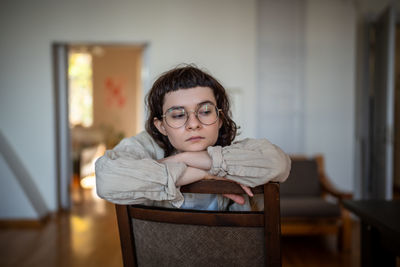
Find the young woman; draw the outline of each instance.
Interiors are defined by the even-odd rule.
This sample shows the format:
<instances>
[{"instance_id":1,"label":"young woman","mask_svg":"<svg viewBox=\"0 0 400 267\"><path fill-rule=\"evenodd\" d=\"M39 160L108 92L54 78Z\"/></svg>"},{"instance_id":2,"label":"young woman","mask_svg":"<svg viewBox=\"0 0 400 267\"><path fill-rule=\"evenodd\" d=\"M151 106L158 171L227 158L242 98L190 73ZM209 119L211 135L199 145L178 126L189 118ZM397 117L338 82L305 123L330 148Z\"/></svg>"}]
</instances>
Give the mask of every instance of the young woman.
<instances>
[{"instance_id":1,"label":"young woman","mask_svg":"<svg viewBox=\"0 0 400 267\"><path fill-rule=\"evenodd\" d=\"M265 139L247 139L232 143L236 135L237 128L231 117L230 104L224 88L214 77L193 66L186 66L173 69L163 74L156 80L147 97L148 117L145 131L133 137L123 139L113 150L106 151L105 155L96 161L96 171L97 192L99 196L114 203L125 204L142 204L193 209L226 210L230 199L237 203L230 206L231 210L249 209L247 197L236 195L181 194L179 187L202 179L209 179L216 175L239 183L248 195L253 196L249 188L271 181L283 182L289 176L290 166L290 159L282 150ZM239 207L237 204L246 205Z\"/></svg>"}]
</instances>

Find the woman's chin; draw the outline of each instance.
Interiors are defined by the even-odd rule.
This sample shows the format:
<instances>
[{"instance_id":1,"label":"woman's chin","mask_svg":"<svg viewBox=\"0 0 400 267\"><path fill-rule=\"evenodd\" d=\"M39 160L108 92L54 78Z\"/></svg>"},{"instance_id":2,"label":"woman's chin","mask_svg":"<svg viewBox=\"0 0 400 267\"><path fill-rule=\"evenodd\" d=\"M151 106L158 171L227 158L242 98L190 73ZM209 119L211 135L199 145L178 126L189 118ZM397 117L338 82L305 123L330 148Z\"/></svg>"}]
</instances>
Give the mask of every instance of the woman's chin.
<instances>
[{"instance_id":1,"label":"woman's chin","mask_svg":"<svg viewBox=\"0 0 400 267\"><path fill-rule=\"evenodd\" d=\"M207 146L203 145L192 145L187 147L186 147L181 150L181 151L186 152L198 152L207 150Z\"/></svg>"}]
</instances>

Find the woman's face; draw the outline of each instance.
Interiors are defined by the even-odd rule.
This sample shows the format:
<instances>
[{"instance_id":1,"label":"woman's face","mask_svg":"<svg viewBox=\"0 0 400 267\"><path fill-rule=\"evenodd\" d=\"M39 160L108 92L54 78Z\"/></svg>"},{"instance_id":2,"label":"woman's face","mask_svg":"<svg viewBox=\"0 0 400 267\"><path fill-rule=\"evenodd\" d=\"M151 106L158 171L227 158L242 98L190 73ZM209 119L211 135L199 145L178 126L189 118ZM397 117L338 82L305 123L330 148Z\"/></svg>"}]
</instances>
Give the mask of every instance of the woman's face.
<instances>
[{"instance_id":1,"label":"woman's face","mask_svg":"<svg viewBox=\"0 0 400 267\"><path fill-rule=\"evenodd\" d=\"M163 115L167 112L179 108L177 107L184 108L186 112L189 116L186 124L179 128L173 128L166 123L166 119L160 120L156 118L154 119L154 123L157 128L162 134L167 136L172 145L178 152L201 151L206 150L207 147L213 145L217 142L219 129L222 125L222 121L219 117L216 122L210 125L203 124L196 118L195 111L206 102L216 106L216 100L211 88L207 87L196 87L188 89L182 89L165 94L163 108Z\"/></svg>"}]
</instances>

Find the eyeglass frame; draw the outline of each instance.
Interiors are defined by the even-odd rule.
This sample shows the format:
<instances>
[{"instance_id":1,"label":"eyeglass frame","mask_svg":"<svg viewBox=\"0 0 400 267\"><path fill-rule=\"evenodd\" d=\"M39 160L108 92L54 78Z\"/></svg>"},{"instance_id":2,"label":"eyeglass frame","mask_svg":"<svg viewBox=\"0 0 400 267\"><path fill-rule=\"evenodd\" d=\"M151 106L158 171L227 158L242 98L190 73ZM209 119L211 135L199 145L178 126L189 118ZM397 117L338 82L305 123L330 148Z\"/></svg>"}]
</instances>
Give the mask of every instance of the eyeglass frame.
<instances>
[{"instance_id":1,"label":"eyeglass frame","mask_svg":"<svg viewBox=\"0 0 400 267\"><path fill-rule=\"evenodd\" d=\"M218 108L214 103L208 102L204 103L199 104L195 112L194 110L188 111L184 108L185 114L188 114L185 122L182 126L176 127L174 127L168 124L166 117L166 113L170 110L174 108L174 107L169 108L162 116L161 114L161 118L165 119L166 124L170 127L176 129L178 129L186 125L189 119L190 115L190 113L194 113L196 118L201 124L209 126L215 124L220 116L220 112L223 113L223 110ZM217 112L217 116L215 121L209 124L206 124L201 121L198 117L198 111L201 106L205 104L210 104L214 106Z\"/></svg>"}]
</instances>

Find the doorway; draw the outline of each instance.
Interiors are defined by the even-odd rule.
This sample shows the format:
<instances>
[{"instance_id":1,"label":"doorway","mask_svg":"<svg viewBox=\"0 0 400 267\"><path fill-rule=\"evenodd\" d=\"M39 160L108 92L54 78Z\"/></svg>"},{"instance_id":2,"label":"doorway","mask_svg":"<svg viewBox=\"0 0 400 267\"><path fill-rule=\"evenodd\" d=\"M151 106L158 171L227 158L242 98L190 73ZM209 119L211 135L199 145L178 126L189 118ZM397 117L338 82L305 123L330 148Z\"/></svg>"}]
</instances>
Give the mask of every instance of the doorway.
<instances>
[{"instance_id":1,"label":"doorway","mask_svg":"<svg viewBox=\"0 0 400 267\"><path fill-rule=\"evenodd\" d=\"M142 96L144 61L146 45L140 44L125 45L113 44L70 44L55 44L53 50L55 59L56 117L58 177L58 193L59 209L70 209L72 202L80 202L84 199L85 191L91 190L96 198L94 163L99 156L103 155L106 149L111 149L123 138L137 134L142 128L143 103Z\"/></svg>"},{"instance_id":2,"label":"doorway","mask_svg":"<svg viewBox=\"0 0 400 267\"><path fill-rule=\"evenodd\" d=\"M356 157L357 175L356 188L360 189L358 197L365 199L373 198L390 199L396 196L396 188L399 182L399 161L400 157L399 134L399 109L400 105L398 72L399 67L395 59L399 57L398 28L396 24L396 13L393 6L389 6L373 21L365 20L361 26L360 47L359 73L357 99L357 113L358 120L356 137L357 141L357 153Z\"/></svg>"}]
</instances>

